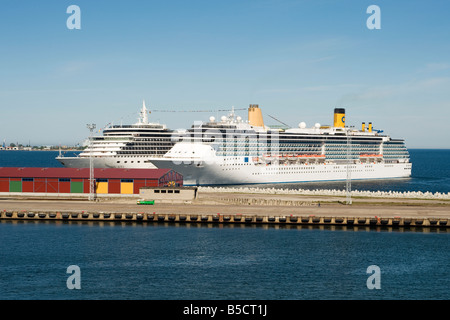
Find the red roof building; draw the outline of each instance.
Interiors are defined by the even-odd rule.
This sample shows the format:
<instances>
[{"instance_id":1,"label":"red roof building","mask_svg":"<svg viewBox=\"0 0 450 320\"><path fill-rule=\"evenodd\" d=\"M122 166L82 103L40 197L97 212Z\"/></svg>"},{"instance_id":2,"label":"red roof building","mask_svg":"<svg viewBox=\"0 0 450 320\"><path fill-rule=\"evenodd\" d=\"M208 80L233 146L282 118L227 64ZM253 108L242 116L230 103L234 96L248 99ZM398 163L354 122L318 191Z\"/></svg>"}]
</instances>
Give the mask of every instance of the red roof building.
<instances>
[{"instance_id":1,"label":"red roof building","mask_svg":"<svg viewBox=\"0 0 450 320\"><path fill-rule=\"evenodd\" d=\"M0 170L0 192L24 192L47 193L89 193L89 168L30 168L32 167L20 168L2 167ZM144 187L183 186L183 179L182 175L170 169L124 169L112 168L102 169L98 168L94 170L95 188L95 192L101 194L139 194L139 188Z\"/></svg>"}]
</instances>

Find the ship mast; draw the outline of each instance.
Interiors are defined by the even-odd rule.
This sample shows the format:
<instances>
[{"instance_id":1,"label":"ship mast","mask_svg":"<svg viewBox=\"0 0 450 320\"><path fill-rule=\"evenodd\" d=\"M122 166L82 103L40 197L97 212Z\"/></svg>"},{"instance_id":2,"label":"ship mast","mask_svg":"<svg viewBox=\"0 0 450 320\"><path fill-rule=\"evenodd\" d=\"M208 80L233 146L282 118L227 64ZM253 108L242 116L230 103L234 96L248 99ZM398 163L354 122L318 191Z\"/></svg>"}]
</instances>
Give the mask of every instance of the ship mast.
<instances>
[{"instance_id":1,"label":"ship mast","mask_svg":"<svg viewBox=\"0 0 450 320\"><path fill-rule=\"evenodd\" d=\"M148 124L148 111L145 105L145 100L143 100L143 105L140 113L139 124Z\"/></svg>"}]
</instances>

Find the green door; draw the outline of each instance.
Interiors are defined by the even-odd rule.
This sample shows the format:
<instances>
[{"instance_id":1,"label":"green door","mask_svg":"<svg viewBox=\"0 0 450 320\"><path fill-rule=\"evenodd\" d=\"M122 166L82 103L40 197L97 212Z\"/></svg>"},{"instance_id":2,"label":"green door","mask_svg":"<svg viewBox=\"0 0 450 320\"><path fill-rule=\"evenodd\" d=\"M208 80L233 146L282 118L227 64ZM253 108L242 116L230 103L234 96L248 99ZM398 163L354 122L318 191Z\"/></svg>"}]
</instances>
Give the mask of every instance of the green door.
<instances>
[{"instance_id":1,"label":"green door","mask_svg":"<svg viewBox=\"0 0 450 320\"><path fill-rule=\"evenodd\" d=\"M22 181L10 181L10 192L22 192Z\"/></svg>"},{"instance_id":2,"label":"green door","mask_svg":"<svg viewBox=\"0 0 450 320\"><path fill-rule=\"evenodd\" d=\"M70 192L73 193L83 193L83 182L71 182L71 187Z\"/></svg>"}]
</instances>

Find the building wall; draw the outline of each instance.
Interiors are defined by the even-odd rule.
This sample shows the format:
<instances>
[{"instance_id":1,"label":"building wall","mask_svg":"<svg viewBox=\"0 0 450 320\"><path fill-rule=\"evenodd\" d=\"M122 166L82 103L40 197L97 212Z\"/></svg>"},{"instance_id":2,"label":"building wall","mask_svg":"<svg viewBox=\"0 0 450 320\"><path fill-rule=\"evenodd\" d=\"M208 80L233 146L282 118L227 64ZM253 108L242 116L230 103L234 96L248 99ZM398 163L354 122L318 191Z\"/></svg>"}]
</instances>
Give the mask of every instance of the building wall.
<instances>
[{"instance_id":1,"label":"building wall","mask_svg":"<svg viewBox=\"0 0 450 320\"><path fill-rule=\"evenodd\" d=\"M34 179L32 178L23 178L22 181L22 192L33 192L34 190Z\"/></svg>"},{"instance_id":2,"label":"building wall","mask_svg":"<svg viewBox=\"0 0 450 320\"><path fill-rule=\"evenodd\" d=\"M0 192L9 192L9 178L0 178Z\"/></svg>"},{"instance_id":3,"label":"building wall","mask_svg":"<svg viewBox=\"0 0 450 320\"><path fill-rule=\"evenodd\" d=\"M46 191L46 179L44 178L35 178L34 181L34 192L38 192L45 193Z\"/></svg>"},{"instance_id":4,"label":"building wall","mask_svg":"<svg viewBox=\"0 0 450 320\"><path fill-rule=\"evenodd\" d=\"M59 179L57 178L47 178L47 185L46 183L47 191L45 192L50 193L58 193L59 191Z\"/></svg>"},{"instance_id":5,"label":"building wall","mask_svg":"<svg viewBox=\"0 0 450 320\"><path fill-rule=\"evenodd\" d=\"M192 201L196 198L196 194L197 190L196 188L167 188L161 187L162 188L155 187L151 188L142 188L140 191L140 195L142 199L147 200L155 200L163 202Z\"/></svg>"},{"instance_id":6,"label":"building wall","mask_svg":"<svg viewBox=\"0 0 450 320\"><path fill-rule=\"evenodd\" d=\"M31 178L0 177L0 192L23 192L46 193L89 193L89 178ZM148 179L144 178L126 179L96 179L96 193L101 194L139 194L141 187L174 186L178 186L182 185L182 176L172 171L170 171L160 177Z\"/></svg>"},{"instance_id":7,"label":"building wall","mask_svg":"<svg viewBox=\"0 0 450 320\"><path fill-rule=\"evenodd\" d=\"M109 179L108 184L108 190L110 194L120 194L120 179Z\"/></svg>"},{"instance_id":8,"label":"building wall","mask_svg":"<svg viewBox=\"0 0 450 320\"><path fill-rule=\"evenodd\" d=\"M70 179L61 178L60 180L59 178L59 187L58 189L59 193L71 193L71 183Z\"/></svg>"}]
</instances>

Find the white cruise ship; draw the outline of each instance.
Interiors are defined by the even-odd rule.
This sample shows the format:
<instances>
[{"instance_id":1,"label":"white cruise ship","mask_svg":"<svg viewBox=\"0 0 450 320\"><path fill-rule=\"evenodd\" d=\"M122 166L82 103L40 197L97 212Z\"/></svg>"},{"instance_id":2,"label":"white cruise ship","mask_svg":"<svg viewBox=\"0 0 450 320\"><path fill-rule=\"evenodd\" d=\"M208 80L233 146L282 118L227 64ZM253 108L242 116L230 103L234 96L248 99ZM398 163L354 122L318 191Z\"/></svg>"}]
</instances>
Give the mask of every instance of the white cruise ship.
<instances>
[{"instance_id":1,"label":"white cruise ship","mask_svg":"<svg viewBox=\"0 0 450 320\"><path fill-rule=\"evenodd\" d=\"M250 105L248 112L248 121L244 121L233 112L217 121L212 116L208 123L195 125L184 135L180 135L177 142L164 156L150 160L157 168L170 168L182 174L184 178L184 185L223 185L302 182L313 181L330 181L350 179L378 179L410 177L412 166L404 140L392 138L373 128L369 121L367 128L363 122L361 130L345 126L345 109L335 108L333 126L322 126L318 123L308 128L302 121L297 128L281 129L272 129L264 125L261 110L257 105Z\"/></svg>"},{"instance_id":2,"label":"white cruise ship","mask_svg":"<svg viewBox=\"0 0 450 320\"><path fill-rule=\"evenodd\" d=\"M175 143L171 138L173 131L168 129L165 124L153 123L149 122L148 115L149 113L144 100L140 115L137 123L129 125L112 125L104 129L102 136L94 136L90 138L89 145L85 150L75 157L65 157L61 155L55 158L66 167L75 168L85 168L90 166L90 156L92 155L94 167L97 168L156 168L148 159L161 157L171 149Z\"/></svg>"}]
</instances>

